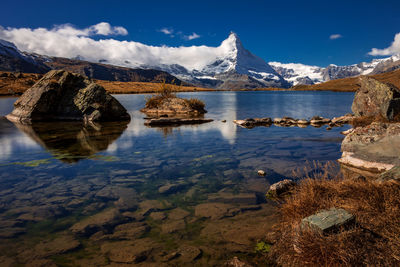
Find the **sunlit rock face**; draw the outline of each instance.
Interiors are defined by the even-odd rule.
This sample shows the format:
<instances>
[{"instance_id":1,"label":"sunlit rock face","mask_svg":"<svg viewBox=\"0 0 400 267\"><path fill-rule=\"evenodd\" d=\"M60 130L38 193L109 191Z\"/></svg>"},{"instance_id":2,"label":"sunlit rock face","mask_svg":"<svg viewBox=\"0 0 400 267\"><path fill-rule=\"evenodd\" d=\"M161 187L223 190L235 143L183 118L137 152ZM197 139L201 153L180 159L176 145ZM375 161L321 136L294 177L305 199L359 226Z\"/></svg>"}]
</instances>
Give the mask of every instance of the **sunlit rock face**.
<instances>
[{"instance_id":1,"label":"sunlit rock face","mask_svg":"<svg viewBox=\"0 0 400 267\"><path fill-rule=\"evenodd\" d=\"M370 125L363 127L358 127L351 133L347 135L342 144L342 157L338 160L343 164L358 169L374 173L378 173L389 170L395 166L400 166L400 160L399 156L400 152L400 123L383 123L375 122Z\"/></svg>"},{"instance_id":2,"label":"sunlit rock face","mask_svg":"<svg viewBox=\"0 0 400 267\"><path fill-rule=\"evenodd\" d=\"M54 155L58 159L64 162L71 163L90 157L101 151L107 150L107 149L114 141L118 139L125 129L127 128L128 122L124 121L120 122L87 123L77 122L65 122L59 123L49 122L39 122L27 125L27 124L14 123L17 127L32 139Z\"/></svg>"},{"instance_id":3,"label":"sunlit rock face","mask_svg":"<svg viewBox=\"0 0 400 267\"><path fill-rule=\"evenodd\" d=\"M397 117L400 112L400 90L396 87L391 84L381 82L373 78L367 77L360 77L361 86L356 94L352 106L353 113L357 116L378 117L383 118L387 120L392 121Z\"/></svg>"},{"instance_id":4,"label":"sunlit rock face","mask_svg":"<svg viewBox=\"0 0 400 267\"><path fill-rule=\"evenodd\" d=\"M7 115L8 120L26 123L37 121L64 120L103 121L114 121L129 120L130 117L126 110L116 99L106 92L103 87L98 85L84 76L61 70L57 71L54 70L49 72L40 80L24 93L14 104L14 109L11 114Z\"/></svg>"}]
</instances>

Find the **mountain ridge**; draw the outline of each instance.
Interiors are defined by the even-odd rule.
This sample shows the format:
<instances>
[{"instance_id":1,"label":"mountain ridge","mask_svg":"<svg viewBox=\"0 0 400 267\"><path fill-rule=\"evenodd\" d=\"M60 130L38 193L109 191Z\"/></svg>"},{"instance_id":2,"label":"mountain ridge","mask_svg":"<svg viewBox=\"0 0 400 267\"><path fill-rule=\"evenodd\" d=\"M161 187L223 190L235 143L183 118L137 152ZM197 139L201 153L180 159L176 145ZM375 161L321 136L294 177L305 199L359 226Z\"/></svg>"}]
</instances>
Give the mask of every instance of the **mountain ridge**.
<instances>
[{"instance_id":1,"label":"mountain ridge","mask_svg":"<svg viewBox=\"0 0 400 267\"><path fill-rule=\"evenodd\" d=\"M150 51L153 47L142 44L143 48L149 50L153 57L151 64L147 64L143 59L128 54L127 57L114 59L106 53L98 56L97 62L85 59L85 50L71 58L54 57L19 51L16 45L4 40L0 40L0 70L43 73L51 69L64 69L86 75L91 78L114 81L158 82L163 80L180 84L192 84L196 86L218 89L251 89L269 87L289 88L293 86L317 84L331 80L369 74L378 74L400 68L400 55L344 66L339 66L332 64L326 67L313 66L297 63L268 62L247 50L236 33L232 32L218 47L197 46L174 48L165 48L169 54L167 58ZM193 58L181 55L187 55L189 50ZM183 49L183 54L176 51Z\"/></svg>"}]
</instances>

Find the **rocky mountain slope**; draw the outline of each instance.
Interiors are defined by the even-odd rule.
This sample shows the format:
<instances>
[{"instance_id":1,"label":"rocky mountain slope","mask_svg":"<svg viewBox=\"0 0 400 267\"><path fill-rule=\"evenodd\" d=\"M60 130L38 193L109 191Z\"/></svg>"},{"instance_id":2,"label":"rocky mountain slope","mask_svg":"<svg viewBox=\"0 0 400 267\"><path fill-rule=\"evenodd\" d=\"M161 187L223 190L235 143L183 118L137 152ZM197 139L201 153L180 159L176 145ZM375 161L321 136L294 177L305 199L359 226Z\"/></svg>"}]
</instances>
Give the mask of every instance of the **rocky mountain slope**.
<instances>
[{"instance_id":1,"label":"rocky mountain slope","mask_svg":"<svg viewBox=\"0 0 400 267\"><path fill-rule=\"evenodd\" d=\"M135 82L160 82L164 81L168 83L182 84L181 80L164 71L149 69L135 69L110 65L106 64L89 62L77 59L71 59L56 57L52 57L22 52L13 44L4 40L0 40L0 71L8 71L28 73L45 73L53 69L62 69L84 75L90 78L95 79L112 81Z\"/></svg>"},{"instance_id":2,"label":"rocky mountain slope","mask_svg":"<svg viewBox=\"0 0 400 267\"><path fill-rule=\"evenodd\" d=\"M185 81L201 86L222 89L256 88L265 87L276 87L287 88L291 85L267 63L259 57L251 53L249 50L245 49L237 34L231 32L228 38L223 41L219 47L208 47L211 55L207 63L198 65L190 62L185 66L178 64L144 65L141 67L158 69L163 70ZM200 54L205 52L199 50Z\"/></svg>"},{"instance_id":3,"label":"rocky mountain slope","mask_svg":"<svg viewBox=\"0 0 400 267\"><path fill-rule=\"evenodd\" d=\"M285 79L293 86L302 84L307 85L315 84L332 80L357 76L362 75L377 74L392 71L400 68L400 55L395 55L387 58L375 59L370 62L363 62L356 64L345 66L339 66L332 64L326 67L313 66L296 63L289 63L269 62L270 65Z\"/></svg>"}]
</instances>

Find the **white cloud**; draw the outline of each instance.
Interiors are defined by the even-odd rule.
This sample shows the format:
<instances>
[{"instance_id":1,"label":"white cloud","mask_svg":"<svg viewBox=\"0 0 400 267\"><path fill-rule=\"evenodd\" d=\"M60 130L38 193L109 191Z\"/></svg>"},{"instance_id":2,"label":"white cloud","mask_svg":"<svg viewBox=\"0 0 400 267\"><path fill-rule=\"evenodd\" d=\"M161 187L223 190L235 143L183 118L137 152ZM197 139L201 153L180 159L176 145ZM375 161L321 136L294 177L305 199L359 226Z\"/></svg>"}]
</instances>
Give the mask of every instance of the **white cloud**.
<instances>
[{"instance_id":1,"label":"white cloud","mask_svg":"<svg viewBox=\"0 0 400 267\"><path fill-rule=\"evenodd\" d=\"M344 37L340 34L332 34L332 36L331 34L329 38L332 40L338 39Z\"/></svg>"},{"instance_id":2,"label":"white cloud","mask_svg":"<svg viewBox=\"0 0 400 267\"><path fill-rule=\"evenodd\" d=\"M394 38L394 40L390 46L386 48L383 49L373 48L372 49L368 54L374 56L386 56L398 54L400 53L400 33L397 33Z\"/></svg>"},{"instance_id":3,"label":"white cloud","mask_svg":"<svg viewBox=\"0 0 400 267\"><path fill-rule=\"evenodd\" d=\"M195 39L200 38L200 35L197 34L193 32L191 35L185 36L184 35L184 39L188 40L192 40Z\"/></svg>"},{"instance_id":4,"label":"white cloud","mask_svg":"<svg viewBox=\"0 0 400 267\"><path fill-rule=\"evenodd\" d=\"M226 39L219 47L196 46L182 47L153 46L131 41L122 41L110 38L92 39L92 35L124 34L128 32L122 27L112 27L107 23L103 22L83 29L79 29L69 24L59 25L50 29L42 28L0 28L0 38L14 43L20 50L44 55L62 57L72 58L78 55L82 57L87 61L96 62L100 60L106 60L110 64L129 67L154 66L159 66L162 64L178 64L184 67L190 71L195 69L200 70L207 65L215 61L216 58L221 57L229 53L231 45ZM192 34L192 38L197 36Z\"/></svg>"},{"instance_id":5,"label":"white cloud","mask_svg":"<svg viewBox=\"0 0 400 267\"><path fill-rule=\"evenodd\" d=\"M112 27L109 23L103 22L97 24L92 26L89 28L91 32L95 35L106 35L104 36L111 35L126 35L129 33L128 32L125 28L120 26L116 26Z\"/></svg>"},{"instance_id":6,"label":"white cloud","mask_svg":"<svg viewBox=\"0 0 400 267\"><path fill-rule=\"evenodd\" d=\"M50 31L44 28L40 28L36 29L38 32L49 31L68 36L87 36L102 35L106 36L111 35L127 35L128 31L124 27L118 26L112 26L106 22L102 22L83 29L76 29L73 25L69 24L63 24L54 26ZM4 31L4 28L0 28L0 31ZM13 28L8 28L5 30L9 30Z\"/></svg>"},{"instance_id":7,"label":"white cloud","mask_svg":"<svg viewBox=\"0 0 400 267\"><path fill-rule=\"evenodd\" d=\"M161 32L167 35L173 35L174 31L175 30L167 28L163 28L159 30L161 31L159 32Z\"/></svg>"}]
</instances>

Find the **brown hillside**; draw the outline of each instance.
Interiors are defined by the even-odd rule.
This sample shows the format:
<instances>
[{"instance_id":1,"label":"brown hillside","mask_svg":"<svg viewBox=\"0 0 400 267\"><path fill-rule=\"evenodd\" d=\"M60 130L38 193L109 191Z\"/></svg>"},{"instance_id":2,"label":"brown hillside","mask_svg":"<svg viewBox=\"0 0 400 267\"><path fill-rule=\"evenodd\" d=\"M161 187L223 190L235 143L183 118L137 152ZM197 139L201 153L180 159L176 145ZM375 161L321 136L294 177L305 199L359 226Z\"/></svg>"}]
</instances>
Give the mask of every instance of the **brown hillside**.
<instances>
[{"instance_id":1,"label":"brown hillside","mask_svg":"<svg viewBox=\"0 0 400 267\"><path fill-rule=\"evenodd\" d=\"M292 87L291 89L296 90L319 90L323 91L328 90L334 91L351 92L356 91L360 86L359 81L357 77L350 77L352 78L347 78L328 81L320 84L308 85L300 85ZM400 69L394 71L380 74L372 75L371 76L382 82L390 83L394 85L400 89Z\"/></svg>"},{"instance_id":2,"label":"brown hillside","mask_svg":"<svg viewBox=\"0 0 400 267\"><path fill-rule=\"evenodd\" d=\"M40 74L20 73L7 72L0 72L0 95L19 95L23 93L35 83L44 75ZM126 82L110 81L96 80L97 83L101 85L109 92L113 94L142 93L154 93L158 91L160 87L160 83L148 82ZM202 88L190 86L185 86L171 85L174 91L179 92L204 91L213 91L213 89L206 88Z\"/></svg>"}]
</instances>

